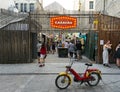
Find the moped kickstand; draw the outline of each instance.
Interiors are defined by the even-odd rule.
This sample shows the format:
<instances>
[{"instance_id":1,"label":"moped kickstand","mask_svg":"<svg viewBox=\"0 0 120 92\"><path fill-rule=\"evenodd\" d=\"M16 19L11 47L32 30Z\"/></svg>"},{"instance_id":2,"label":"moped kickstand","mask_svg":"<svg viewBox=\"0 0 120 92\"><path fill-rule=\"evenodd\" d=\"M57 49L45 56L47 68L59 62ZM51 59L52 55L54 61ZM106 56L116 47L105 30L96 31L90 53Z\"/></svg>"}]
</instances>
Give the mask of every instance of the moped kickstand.
<instances>
[{"instance_id":1,"label":"moped kickstand","mask_svg":"<svg viewBox=\"0 0 120 92\"><path fill-rule=\"evenodd\" d=\"M87 86L89 85L85 82L84 81L85 86Z\"/></svg>"},{"instance_id":2,"label":"moped kickstand","mask_svg":"<svg viewBox=\"0 0 120 92\"><path fill-rule=\"evenodd\" d=\"M83 80L80 84L80 87L83 83Z\"/></svg>"}]
</instances>

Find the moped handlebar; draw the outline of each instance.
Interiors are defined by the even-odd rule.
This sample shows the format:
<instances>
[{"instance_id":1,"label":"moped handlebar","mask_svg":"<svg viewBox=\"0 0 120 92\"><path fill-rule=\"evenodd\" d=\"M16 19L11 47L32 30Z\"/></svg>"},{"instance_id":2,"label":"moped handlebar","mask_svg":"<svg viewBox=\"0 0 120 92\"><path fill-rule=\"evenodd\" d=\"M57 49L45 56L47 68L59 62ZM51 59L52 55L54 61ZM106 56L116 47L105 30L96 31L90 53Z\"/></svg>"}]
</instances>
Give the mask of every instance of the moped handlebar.
<instances>
[{"instance_id":1,"label":"moped handlebar","mask_svg":"<svg viewBox=\"0 0 120 92\"><path fill-rule=\"evenodd\" d=\"M76 61L75 58L70 58L70 65L68 66L72 66L75 61ZM92 66L94 65L91 63L85 63L85 64L87 67Z\"/></svg>"}]
</instances>

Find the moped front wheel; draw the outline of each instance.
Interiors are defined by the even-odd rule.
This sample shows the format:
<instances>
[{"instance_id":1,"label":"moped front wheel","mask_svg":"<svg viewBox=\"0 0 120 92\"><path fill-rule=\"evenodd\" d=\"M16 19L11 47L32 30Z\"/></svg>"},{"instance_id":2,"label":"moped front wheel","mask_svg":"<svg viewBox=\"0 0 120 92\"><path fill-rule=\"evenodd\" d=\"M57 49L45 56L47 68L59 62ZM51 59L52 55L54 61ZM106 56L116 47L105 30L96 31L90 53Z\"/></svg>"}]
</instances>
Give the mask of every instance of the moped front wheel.
<instances>
[{"instance_id":1,"label":"moped front wheel","mask_svg":"<svg viewBox=\"0 0 120 92\"><path fill-rule=\"evenodd\" d=\"M58 75L55 81L55 85L60 89L65 89L69 86L71 81L69 76L65 75Z\"/></svg>"},{"instance_id":2,"label":"moped front wheel","mask_svg":"<svg viewBox=\"0 0 120 92\"><path fill-rule=\"evenodd\" d=\"M91 73L90 73L89 77L90 77L89 81L87 83L91 86L96 86L99 82L101 78L100 77L98 73L94 72L93 72Z\"/></svg>"}]
</instances>

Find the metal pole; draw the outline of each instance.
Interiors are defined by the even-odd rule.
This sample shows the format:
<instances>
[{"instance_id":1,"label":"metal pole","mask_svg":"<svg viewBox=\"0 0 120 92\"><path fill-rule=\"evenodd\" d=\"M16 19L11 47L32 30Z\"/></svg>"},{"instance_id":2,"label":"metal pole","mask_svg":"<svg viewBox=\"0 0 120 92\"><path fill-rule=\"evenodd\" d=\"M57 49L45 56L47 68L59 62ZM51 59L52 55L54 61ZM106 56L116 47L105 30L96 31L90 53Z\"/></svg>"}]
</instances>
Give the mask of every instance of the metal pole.
<instances>
[{"instance_id":1,"label":"metal pole","mask_svg":"<svg viewBox=\"0 0 120 92\"><path fill-rule=\"evenodd\" d=\"M78 11L80 12L81 7L81 3L80 0L79 1L79 7Z\"/></svg>"},{"instance_id":2,"label":"metal pole","mask_svg":"<svg viewBox=\"0 0 120 92\"><path fill-rule=\"evenodd\" d=\"M105 0L104 0L103 7L103 14L105 14L105 7L106 3Z\"/></svg>"},{"instance_id":3,"label":"metal pole","mask_svg":"<svg viewBox=\"0 0 120 92\"><path fill-rule=\"evenodd\" d=\"M28 45L29 43L28 48L28 53L29 51L28 55L29 53L28 58L28 62L31 62L31 45L30 47L31 43L30 45L31 38L30 40L31 36L30 38L31 25L31 20L30 11L29 13L29 24L28 37L28 42L29 40Z\"/></svg>"}]
</instances>

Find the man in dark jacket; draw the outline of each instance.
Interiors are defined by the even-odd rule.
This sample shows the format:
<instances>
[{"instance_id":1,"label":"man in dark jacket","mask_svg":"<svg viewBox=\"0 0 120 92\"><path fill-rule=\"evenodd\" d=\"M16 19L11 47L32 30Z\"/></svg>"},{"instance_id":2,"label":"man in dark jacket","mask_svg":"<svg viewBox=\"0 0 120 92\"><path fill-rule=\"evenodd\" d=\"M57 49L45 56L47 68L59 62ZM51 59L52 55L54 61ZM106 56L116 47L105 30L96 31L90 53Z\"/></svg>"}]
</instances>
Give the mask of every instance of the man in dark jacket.
<instances>
[{"instance_id":1,"label":"man in dark jacket","mask_svg":"<svg viewBox=\"0 0 120 92\"><path fill-rule=\"evenodd\" d=\"M77 58L78 60L82 59L81 53L82 51L82 45L80 41L78 41L76 42L77 54Z\"/></svg>"}]
</instances>

